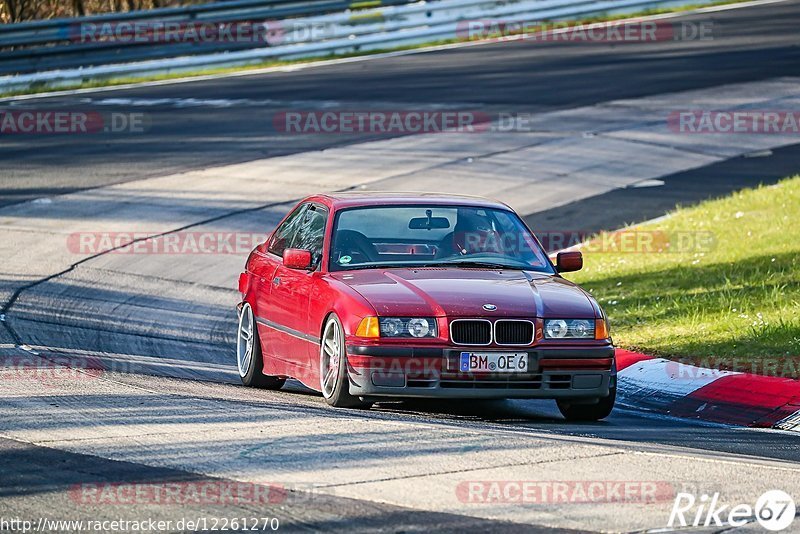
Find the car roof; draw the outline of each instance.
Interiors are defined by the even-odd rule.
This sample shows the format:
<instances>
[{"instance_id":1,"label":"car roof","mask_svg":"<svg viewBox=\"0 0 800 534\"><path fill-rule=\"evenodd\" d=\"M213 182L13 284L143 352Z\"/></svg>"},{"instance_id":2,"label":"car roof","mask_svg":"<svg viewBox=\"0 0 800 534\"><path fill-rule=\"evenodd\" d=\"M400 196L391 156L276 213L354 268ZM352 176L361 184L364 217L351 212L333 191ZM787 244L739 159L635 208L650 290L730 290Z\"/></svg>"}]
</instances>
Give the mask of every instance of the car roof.
<instances>
[{"instance_id":1,"label":"car roof","mask_svg":"<svg viewBox=\"0 0 800 534\"><path fill-rule=\"evenodd\" d=\"M327 198L334 209L340 209L363 206L398 205L429 204L447 206L464 206L501 209L506 210L512 209L507 205L498 201L476 196L451 194L447 193L409 192L356 191L352 192L340 192L317 195L316 198Z\"/></svg>"}]
</instances>

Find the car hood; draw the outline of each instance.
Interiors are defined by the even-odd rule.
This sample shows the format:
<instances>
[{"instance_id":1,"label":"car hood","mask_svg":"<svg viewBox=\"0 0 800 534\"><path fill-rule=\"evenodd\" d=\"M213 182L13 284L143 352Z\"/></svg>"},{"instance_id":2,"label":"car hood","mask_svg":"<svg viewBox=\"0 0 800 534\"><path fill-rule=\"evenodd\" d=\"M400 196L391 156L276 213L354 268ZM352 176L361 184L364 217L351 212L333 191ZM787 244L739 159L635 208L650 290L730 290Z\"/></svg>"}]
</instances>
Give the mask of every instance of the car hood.
<instances>
[{"instance_id":1,"label":"car hood","mask_svg":"<svg viewBox=\"0 0 800 534\"><path fill-rule=\"evenodd\" d=\"M589 296L576 285L557 276L514 270L487 270L460 268L441 268L356 270L331 275L361 294L375 309L380 316L432 316L469 317L483 316L492 317L560 317L593 318L599 316L599 310ZM496 311L486 311L483 307L486 303L497 307Z\"/></svg>"}]
</instances>

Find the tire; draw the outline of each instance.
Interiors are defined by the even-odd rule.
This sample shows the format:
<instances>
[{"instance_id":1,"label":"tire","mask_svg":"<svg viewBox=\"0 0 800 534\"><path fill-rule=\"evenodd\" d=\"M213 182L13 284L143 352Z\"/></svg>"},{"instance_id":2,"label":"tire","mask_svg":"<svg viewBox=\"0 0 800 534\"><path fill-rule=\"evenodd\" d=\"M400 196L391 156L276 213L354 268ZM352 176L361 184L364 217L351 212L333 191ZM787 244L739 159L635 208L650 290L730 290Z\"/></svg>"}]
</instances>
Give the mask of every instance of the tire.
<instances>
[{"instance_id":1,"label":"tire","mask_svg":"<svg viewBox=\"0 0 800 534\"><path fill-rule=\"evenodd\" d=\"M336 315L332 313L326 321L320 345L320 388L327 403L333 407L348 408L369 409L373 403L360 400L360 399L349 394L349 381L347 370L346 353L344 331L340 321Z\"/></svg>"},{"instance_id":2,"label":"tire","mask_svg":"<svg viewBox=\"0 0 800 534\"><path fill-rule=\"evenodd\" d=\"M280 389L285 384L285 379L262 374L263 362L260 339L258 335L256 323L252 309L248 303L244 303L240 315L237 336L237 365L242 383L246 386L274 390Z\"/></svg>"},{"instance_id":3,"label":"tire","mask_svg":"<svg viewBox=\"0 0 800 534\"><path fill-rule=\"evenodd\" d=\"M559 409L563 416L569 421L598 421L607 417L611 414L615 403L616 393L616 387L611 387L609 393L609 395L600 399L596 404L584 404L572 403L568 400L558 400L557 403Z\"/></svg>"}]
</instances>

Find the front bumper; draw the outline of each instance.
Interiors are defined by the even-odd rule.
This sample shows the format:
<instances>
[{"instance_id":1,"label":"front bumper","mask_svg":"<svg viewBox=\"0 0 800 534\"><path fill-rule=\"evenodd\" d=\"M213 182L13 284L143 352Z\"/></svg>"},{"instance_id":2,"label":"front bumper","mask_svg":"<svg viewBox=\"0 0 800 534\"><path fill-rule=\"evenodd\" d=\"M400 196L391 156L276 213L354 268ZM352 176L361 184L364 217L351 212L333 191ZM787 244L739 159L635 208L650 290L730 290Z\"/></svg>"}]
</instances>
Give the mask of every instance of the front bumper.
<instances>
[{"instance_id":1,"label":"front bumper","mask_svg":"<svg viewBox=\"0 0 800 534\"><path fill-rule=\"evenodd\" d=\"M487 399L510 398L589 399L605 397L615 382L614 348L610 346L578 348L528 348L508 349L479 347L447 348L418 347L358 346L348 345L347 350L350 395L367 398L470 398ZM465 373L458 370L458 360L462 352L524 352L528 354L530 373Z\"/></svg>"}]
</instances>

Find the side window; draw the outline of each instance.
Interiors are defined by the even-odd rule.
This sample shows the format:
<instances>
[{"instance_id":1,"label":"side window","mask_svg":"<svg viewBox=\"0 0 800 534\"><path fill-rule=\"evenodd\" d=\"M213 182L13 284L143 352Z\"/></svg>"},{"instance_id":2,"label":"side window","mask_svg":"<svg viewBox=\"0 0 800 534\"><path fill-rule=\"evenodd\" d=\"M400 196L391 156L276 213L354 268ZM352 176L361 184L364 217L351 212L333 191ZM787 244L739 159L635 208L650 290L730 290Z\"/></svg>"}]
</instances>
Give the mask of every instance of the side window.
<instances>
[{"instance_id":1,"label":"side window","mask_svg":"<svg viewBox=\"0 0 800 534\"><path fill-rule=\"evenodd\" d=\"M315 205L310 205L303 216L297 236L292 247L310 251L312 255L312 267L316 269L322 257L326 223L328 218L328 211L323 207Z\"/></svg>"},{"instance_id":2,"label":"side window","mask_svg":"<svg viewBox=\"0 0 800 534\"><path fill-rule=\"evenodd\" d=\"M301 223L308 204L303 204L296 209L277 229L270 242L268 249L269 252L278 256L282 257L284 250L291 247Z\"/></svg>"}]
</instances>

